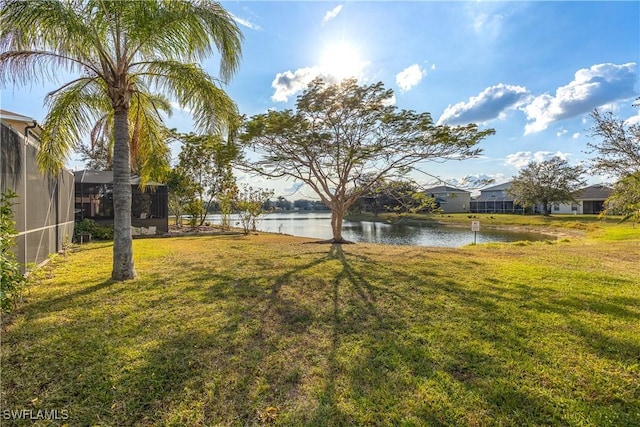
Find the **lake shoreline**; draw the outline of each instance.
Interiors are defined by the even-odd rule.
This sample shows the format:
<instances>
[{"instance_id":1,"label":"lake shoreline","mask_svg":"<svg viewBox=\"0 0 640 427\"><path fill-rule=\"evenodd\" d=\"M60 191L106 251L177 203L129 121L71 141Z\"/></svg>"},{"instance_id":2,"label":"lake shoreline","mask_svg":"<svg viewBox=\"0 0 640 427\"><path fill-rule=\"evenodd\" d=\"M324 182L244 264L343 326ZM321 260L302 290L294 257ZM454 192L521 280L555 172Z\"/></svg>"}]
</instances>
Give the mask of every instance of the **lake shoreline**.
<instances>
[{"instance_id":1,"label":"lake shoreline","mask_svg":"<svg viewBox=\"0 0 640 427\"><path fill-rule=\"evenodd\" d=\"M445 218L424 218L406 217L390 221L389 214L374 215L360 214L345 217L346 220L353 221L364 221L377 222L391 224L395 223L399 224L415 226L436 226L466 228L471 228L471 221L485 219L487 218L472 214L465 214L468 219L468 223L461 223L459 213L452 221ZM556 239L569 238L582 238L586 236L586 232L583 230L568 228L559 226L537 225L510 224L492 223L481 222L481 228L521 233L530 233L547 235ZM499 220L500 216L497 215L489 218Z\"/></svg>"},{"instance_id":2,"label":"lake shoreline","mask_svg":"<svg viewBox=\"0 0 640 427\"><path fill-rule=\"evenodd\" d=\"M354 223L360 223L374 230L388 227L416 227L435 230L442 229L453 229L460 233L468 229L471 236L471 221L481 221L479 238L483 232L488 233L501 232L524 235L521 239L501 241L497 242L520 241L544 241L582 238L586 235L587 223L592 219L586 218L565 218L558 216L542 218L538 216L493 215L471 214L408 215L400 218L395 214L384 213L379 215L367 214L350 215L345 218L345 231L348 235ZM275 212L264 216L257 232L281 235L285 235L308 239L326 240L328 236L314 236L304 235L299 229L292 233L287 227L289 220L312 219L324 222L329 220L331 212ZM241 235L243 230L234 227L230 230L223 230L216 222L216 216L212 215L208 220L209 225L193 229L188 226L180 228L172 226L167 236ZM407 243L408 245L462 247L466 244L454 245ZM385 241L366 241L375 244L405 244ZM279 220L283 221L279 229L273 227ZM348 239L364 244L365 241L354 240L351 235ZM539 236L531 239L526 234ZM480 241L480 245L491 241ZM567 219L571 219L571 224L567 224ZM311 213L311 219L307 217Z\"/></svg>"}]
</instances>

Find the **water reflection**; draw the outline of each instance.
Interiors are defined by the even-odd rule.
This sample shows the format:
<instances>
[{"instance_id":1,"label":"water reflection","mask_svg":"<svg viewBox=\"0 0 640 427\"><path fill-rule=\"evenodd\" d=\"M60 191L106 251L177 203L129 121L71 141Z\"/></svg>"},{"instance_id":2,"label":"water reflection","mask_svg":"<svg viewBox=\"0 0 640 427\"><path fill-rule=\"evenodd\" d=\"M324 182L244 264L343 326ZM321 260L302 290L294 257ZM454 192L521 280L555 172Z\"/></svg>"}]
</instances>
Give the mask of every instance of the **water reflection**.
<instances>
[{"instance_id":1,"label":"water reflection","mask_svg":"<svg viewBox=\"0 0 640 427\"><path fill-rule=\"evenodd\" d=\"M474 243L474 234L471 230L471 224L467 227L421 226L402 224L391 224L369 221L344 221L343 228L343 237L350 241L400 245L458 247ZM332 235L330 223L331 213L308 213L272 213L260 219L258 227L260 231L288 234L297 236L324 239L330 239ZM526 240L531 241L550 240L549 236L538 234L493 230L481 227L481 231L476 234L477 243L521 241ZM220 215L210 215L210 222L220 223Z\"/></svg>"}]
</instances>

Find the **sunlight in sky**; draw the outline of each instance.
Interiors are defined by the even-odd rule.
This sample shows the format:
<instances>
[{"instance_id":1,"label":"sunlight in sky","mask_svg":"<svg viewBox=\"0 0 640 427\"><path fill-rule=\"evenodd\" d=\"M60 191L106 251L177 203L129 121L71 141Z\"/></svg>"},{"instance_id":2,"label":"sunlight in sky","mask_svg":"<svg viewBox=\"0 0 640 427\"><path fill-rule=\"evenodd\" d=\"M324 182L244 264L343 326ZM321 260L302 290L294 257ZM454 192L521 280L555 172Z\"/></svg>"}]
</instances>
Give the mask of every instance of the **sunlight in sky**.
<instances>
[{"instance_id":1,"label":"sunlight in sky","mask_svg":"<svg viewBox=\"0 0 640 427\"><path fill-rule=\"evenodd\" d=\"M322 73L332 76L339 80L351 77L357 77L361 75L367 63L363 61L359 52L350 44L346 42L340 42L326 46L320 60L320 68Z\"/></svg>"}]
</instances>

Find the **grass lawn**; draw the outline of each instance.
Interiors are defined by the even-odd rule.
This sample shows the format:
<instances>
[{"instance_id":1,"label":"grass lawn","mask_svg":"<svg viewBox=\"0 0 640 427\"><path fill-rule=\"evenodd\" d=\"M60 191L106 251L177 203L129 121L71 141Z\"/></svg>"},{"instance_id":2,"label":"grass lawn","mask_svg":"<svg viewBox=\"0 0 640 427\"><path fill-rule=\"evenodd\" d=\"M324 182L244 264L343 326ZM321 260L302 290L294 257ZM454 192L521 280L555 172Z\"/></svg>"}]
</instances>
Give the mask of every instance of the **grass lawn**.
<instances>
[{"instance_id":1,"label":"grass lawn","mask_svg":"<svg viewBox=\"0 0 640 427\"><path fill-rule=\"evenodd\" d=\"M112 244L99 242L86 245L50 264L48 276L32 286L19 313L2 331L0 425L138 426L157 425L192 426L277 424L287 426L415 425L488 426L640 426L640 228L569 218L587 236L550 243L487 244L456 249L373 245L320 245L304 239L276 235L212 236L133 240L138 280L122 283L110 283ZM24 410L35 416L38 410L61 410L65 421L7 421L6 410Z\"/></svg>"}]
</instances>

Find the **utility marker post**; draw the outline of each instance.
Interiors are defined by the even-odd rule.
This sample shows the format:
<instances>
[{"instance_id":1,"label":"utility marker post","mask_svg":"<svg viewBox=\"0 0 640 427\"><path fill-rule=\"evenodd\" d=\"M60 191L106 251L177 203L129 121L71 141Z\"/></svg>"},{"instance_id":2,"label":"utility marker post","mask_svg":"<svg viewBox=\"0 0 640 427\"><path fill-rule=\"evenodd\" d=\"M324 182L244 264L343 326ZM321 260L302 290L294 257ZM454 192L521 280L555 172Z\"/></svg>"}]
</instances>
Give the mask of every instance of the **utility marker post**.
<instances>
[{"instance_id":1,"label":"utility marker post","mask_svg":"<svg viewBox=\"0 0 640 427\"><path fill-rule=\"evenodd\" d=\"M477 233L480 229L480 221L472 221L472 223L471 228L474 233L474 243L472 244L476 245Z\"/></svg>"}]
</instances>

